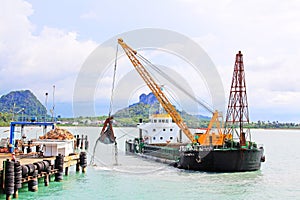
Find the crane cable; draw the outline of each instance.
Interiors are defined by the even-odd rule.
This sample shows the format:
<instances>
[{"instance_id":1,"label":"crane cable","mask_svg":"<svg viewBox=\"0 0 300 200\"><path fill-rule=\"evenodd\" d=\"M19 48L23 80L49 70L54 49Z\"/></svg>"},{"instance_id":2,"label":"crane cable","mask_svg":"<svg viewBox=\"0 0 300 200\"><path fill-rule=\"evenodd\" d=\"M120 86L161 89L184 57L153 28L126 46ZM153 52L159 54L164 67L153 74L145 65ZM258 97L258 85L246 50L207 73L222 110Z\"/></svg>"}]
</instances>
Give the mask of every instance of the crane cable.
<instances>
[{"instance_id":1,"label":"crane cable","mask_svg":"<svg viewBox=\"0 0 300 200\"><path fill-rule=\"evenodd\" d=\"M116 55L114 64L114 68L113 77L112 86L110 102L109 112L108 117L111 117L111 115L113 104L114 90L115 82L116 70L117 64L118 48L118 44L116 50ZM93 151L92 157L91 158L90 165L95 165L94 161L95 159L95 154L97 145L100 140L100 136L96 141ZM117 144L115 141L115 161L117 165L118 163L118 157Z\"/></svg>"},{"instance_id":2,"label":"crane cable","mask_svg":"<svg viewBox=\"0 0 300 200\"><path fill-rule=\"evenodd\" d=\"M195 97L193 96L189 93L181 86L175 81L167 74L161 70L155 65L148 60L146 58L139 54L137 54L137 58L138 56L140 59L154 70L160 74L165 78L171 82L171 83L185 94L191 98L193 100L202 106L208 111L211 113L213 113L213 109L208 105L208 103L203 100L199 100Z\"/></svg>"},{"instance_id":3,"label":"crane cable","mask_svg":"<svg viewBox=\"0 0 300 200\"><path fill-rule=\"evenodd\" d=\"M114 71L113 76L112 87L111 94L110 103L109 114L109 118L111 115L113 105L114 89L115 84L116 70L117 65L118 53L118 45L117 43L116 53L114 65Z\"/></svg>"},{"instance_id":4,"label":"crane cable","mask_svg":"<svg viewBox=\"0 0 300 200\"><path fill-rule=\"evenodd\" d=\"M112 85L111 98L110 102L109 117L111 116L112 109L113 105L114 89L115 84L116 70L117 66L118 54L118 46L119 46L117 43L116 52L115 58L114 69L113 80ZM114 151L115 165L118 165L118 152L117 143L115 140L114 145Z\"/></svg>"}]
</instances>

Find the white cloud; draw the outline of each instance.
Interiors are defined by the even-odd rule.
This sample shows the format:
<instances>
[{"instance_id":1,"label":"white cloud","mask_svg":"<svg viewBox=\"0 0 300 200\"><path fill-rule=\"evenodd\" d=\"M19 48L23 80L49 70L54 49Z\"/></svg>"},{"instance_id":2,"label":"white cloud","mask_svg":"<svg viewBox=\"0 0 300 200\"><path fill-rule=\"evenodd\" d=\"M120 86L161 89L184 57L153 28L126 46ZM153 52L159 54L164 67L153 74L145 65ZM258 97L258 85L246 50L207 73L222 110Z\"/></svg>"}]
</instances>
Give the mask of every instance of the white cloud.
<instances>
[{"instance_id":1,"label":"white cloud","mask_svg":"<svg viewBox=\"0 0 300 200\"><path fill-rule=\"evenodd\" d=\"M244 61L251 114L250 118L259 119L264 108L268 108L265 120L274 118L291 119L289 115L296 112L300 113L299 98L299 89L300 84L298 80L300 57L300 16L299 12L300 4L298 0L282 1L277 0L253 1L224 0L210 1L188 0L166 1L158 3L143 3L136 1L126 2L111 1L106 3L93 1L83 9L77 12L79 21L71 25L65 24L66 30L63 24L59 26L43 24L42 28L31 22L30 18L35 12L35 7L22 0L4 0L0 9L0 92L4 93L14 89L30 88L42 98L46 90L51 91L53 83L57 89L57 100L71 101L74 84L78 72L83 61L96 46L95 42L89 40L83 41L78 39L82 34L89 38L96 38L103 41L118 33L144 27L165 28L179 32L194 38L204 49L212 59L219 71L223 81L225 91L228 97L234 63L235 55L240 49L244 55ZM102 83L101 87L110 86L110 78ZM300 117L294 116L292 120L299 121ZM96 99L103 95L95 94ZM109 88L101 91L109 92ZM72 9L65 12L71 13ZM156 64L168 65L157 62ZM165 58L157 58L162 61Z\"/></svg>"},{"instance_id":2,"label":"white cloud","mask_svg":"<svg viewBox=\"0 0 300 200\"><path fill-rule=\"evenodd\" d=\"M75 80L81 65L85 59L96 46L95 42L91 41L79 41L76 31L67 31L55 28L44 26L40 33L35 34L34 30L35 25L30 22L29 18L34 12L31 5L23 1L17 0L12 1L6 0L0 10L0 63L1 75L0 73L1 94L11 90L15 90L27 88L31 89L40 99L44 99L45 92L50 88L51 92L52 85L56 85L57 91L56 99L59 101L72 101L72 94Z\"/></svg>"},{"instance_id":3,"label":"white cloud","mask_svg":"<svg viewBox=\"0 0 300 200\"><path fill-rule=\"evenodd\" d=\"M99 16L95 13L97 12L91 11L84 13L80 15L80 18L83 19L93 20L97 20Z\"/></svg>"},{"instance_id":4,"label":"white cloud","mask_svg":"<svg viewBox=\"0 0 300 200\"><path fill-rule=\"evenodd\" d=\"M222 77L226 93L228 96L230 87L235 55L240 49L244 55L244 61L250 108L253 120L262 117L272 120L276 118L280 120L288 120L299 121L300 118L291 113L300 112L300 107L296 105L299 100L299 92L300 84L298 76L300 73L300 69L298 66L300 62L300 41L299 37L300 31L300 16L299 11L300 5L299 1L227 1L207 2L190 0L188 1L178 1L187 3L190 12L193 12L195 18L201 20L206 19L207 23L204 27L196 26L202 36L197 36L195 40L204 45L205 49L211 57L217 66ZM267 108L265 117L261 115L261 109ZM203 33L202 28L207 28L208 30Z\"/></svg>"}]
</instances>

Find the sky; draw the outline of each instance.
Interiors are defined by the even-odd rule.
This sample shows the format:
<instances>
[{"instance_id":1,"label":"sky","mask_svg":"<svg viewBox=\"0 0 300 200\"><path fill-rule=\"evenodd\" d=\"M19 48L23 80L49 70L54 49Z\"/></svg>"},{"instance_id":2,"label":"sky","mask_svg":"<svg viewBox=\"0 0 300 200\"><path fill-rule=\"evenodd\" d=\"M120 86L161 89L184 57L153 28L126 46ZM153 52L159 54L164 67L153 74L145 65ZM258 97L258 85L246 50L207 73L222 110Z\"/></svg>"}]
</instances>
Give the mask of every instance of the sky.
<instances>
[{"instance_id":1,"label":"sky","mask_svg":"<svg viewBox=\"0 0 300 200\"><path fill-rule=\"evenodd\" d=\"M142 1L138 0L120 1L85 0L87 1L55 0L2 0L0 12L0 96L14 90L30 89L42 103L46 103L45 92L50 94L46 104L49 109L54 101L56 113L65 116L73 116L73 97L74 89L78 75L84 63L97 47L115 36L126 32L145 28L164 29L177 32L191 39L204 49L215 65L223 84L226 101L228 97L236 53L241 50L244 56L244 63L246 76L249 110L251 122L260 120L267 121L292 122L299 123L300 119L300 85L299 78L300 70L299 66L300 60L300 1L296 0L282 1L276 0L252 1L224 0L209 1L203 0L188 0ZM109 105L111 80L111 73L107 73L108 77L102 77L99 83L106 81L100 88L95 88L96 115L107 114ZM131 103L137 101L139 90L135 90L127 102ZM168 56L161 53L156 62L162 61L163 65L167 65ZM158 56L150 53L145 53L150 59ZM55 88L54 100L52 94L54 84ZM126 63L120 59L120 63Z\"/></svg>"}]
</instances>

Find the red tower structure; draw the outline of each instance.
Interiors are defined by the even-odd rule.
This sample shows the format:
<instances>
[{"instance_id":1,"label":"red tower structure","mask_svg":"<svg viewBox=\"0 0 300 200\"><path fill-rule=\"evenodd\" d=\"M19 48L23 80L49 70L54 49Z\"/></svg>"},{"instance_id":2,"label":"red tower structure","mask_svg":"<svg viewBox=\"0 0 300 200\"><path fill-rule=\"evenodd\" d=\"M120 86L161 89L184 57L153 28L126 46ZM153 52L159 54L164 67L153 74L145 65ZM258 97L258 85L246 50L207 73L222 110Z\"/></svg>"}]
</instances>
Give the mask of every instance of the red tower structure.
<instances>
[{"instance_id":1,"label":"red tower structure","mask_svg":"<svg viewBox=\"0 0 300 200\"><path fill-rule=\"evenodd\" d=\"M225 133L239 136L240 144L243 147L246 143L246 139L247 135L250 135L250 131L248 128L244 131L244 124L249 124L249 117L247 97L245 77L243 59L243 55L240 50L236 56L236 57L232 80L230 93L229 98L225 124Z\"/></svg>"}]
</instances>

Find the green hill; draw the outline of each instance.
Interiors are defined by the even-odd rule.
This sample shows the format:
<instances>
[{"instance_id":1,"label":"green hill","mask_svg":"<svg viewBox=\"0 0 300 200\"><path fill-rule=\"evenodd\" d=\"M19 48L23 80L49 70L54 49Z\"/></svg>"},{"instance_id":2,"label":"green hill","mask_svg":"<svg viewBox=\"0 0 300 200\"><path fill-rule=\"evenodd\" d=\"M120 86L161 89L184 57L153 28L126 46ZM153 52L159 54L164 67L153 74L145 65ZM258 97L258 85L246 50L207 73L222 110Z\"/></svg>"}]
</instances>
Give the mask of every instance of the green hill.
<instances>
[{"instance_id":1,"label":"green hill","mask_svg":"<svg viewBox=\"0 0 300 200\"><path fill-rule=\"evenodd\" d=\"M42 118L46 114L47 110L30 90L23 90L19 91L13 91L5 95L1 96L0 101L0 109L1 117L0 121L6 121L2 118L5 116L7 117L11 116L15 116L13 120L21 120L20 116L23 116L23 120L31 120L32 117L38 118Z\"/></svg>"},{"instance_id":2,"label":"green hill","mask_svg":"<svg viewBox=\"0 0 300 200\"><path fill-rule=\"evenodd\" d=\"M137 123L139 123L139 119L141 119L145 122L149 122L149 115L156 114L154 113L159 113L160 107L159 103L156 99L154 95L151 93L147 95L144 94L140 95L139 102L131 105L129 107L122 109L118 111L113 115L116 121L118 126L136 126ZM202 119L198 116L195 116L191 115L184 111L178 111L177 109L178 112L184 120L188 127L192 128L207 127L208 122L210 118Z\"/></svg>"},{"instance_id":3,"label":"green hill","mask_svg":"<svg viewBox=\"0 0 300 200\"><path fill-rule=\"evenodd\" d=\"M123 109L122 109L118 111L113 115L116 121L118 126L123 126L128 127L132 126L134 127L139 123L139 119L143 119L143 122L148 122L149 120L149 115L153 114L158 113L159 107L159 103L152 105L142 103L138 103ZM188 127L192 128L207 127L208 121L209 120L202 120L195 116L189 114L184 111L178 111L177 109L178 112L184 120Z\"/></svg>"}]
</instances>

